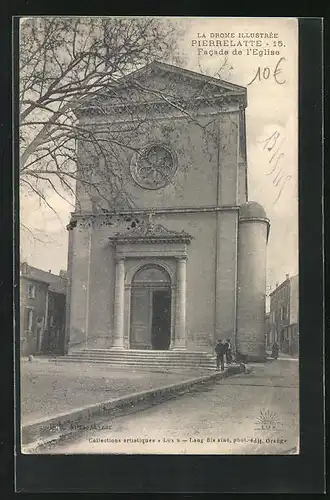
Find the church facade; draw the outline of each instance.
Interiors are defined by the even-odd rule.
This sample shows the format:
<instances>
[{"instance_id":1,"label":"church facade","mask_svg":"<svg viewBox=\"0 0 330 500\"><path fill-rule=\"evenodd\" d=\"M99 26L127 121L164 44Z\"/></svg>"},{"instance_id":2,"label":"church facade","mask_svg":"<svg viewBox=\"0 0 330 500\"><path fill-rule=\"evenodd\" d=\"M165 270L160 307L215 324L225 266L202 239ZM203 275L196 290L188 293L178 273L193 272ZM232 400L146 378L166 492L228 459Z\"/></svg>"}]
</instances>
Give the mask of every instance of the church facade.
<instances>
[{"instance_id":1,"label":"church facade","mask_svg":"<svg viewBox=\"0 0 330 500\"><path fill-rule=\"evenodd\" d=\"M121 151L122 187L130 200L100 210L101 201L87 193L82 183L77 185L77 207L68 226L69 234L67 321L66 345L68 353L86 349L178 351L213 353L216 340L230 338L237 352L253 360L265 360L265 317L266 253L269 225L264 209L257 203L248 200L245 113L247 98L245 88L165 64L156 62L134 73L134 80L124 79L122 84L126 93L140 88L147 89L148 98L138 99L128 108L119 103L110 105L110 114L99 113L95 105L86 105L79 115L80 124L94 128L124 124L123 135L128 136L127 128L143 115L145 121L131 133L130 140ZM183 95L174 101L172 95ZM117 105L120 112L112 115Z\"/></svg>"}]
</instances>

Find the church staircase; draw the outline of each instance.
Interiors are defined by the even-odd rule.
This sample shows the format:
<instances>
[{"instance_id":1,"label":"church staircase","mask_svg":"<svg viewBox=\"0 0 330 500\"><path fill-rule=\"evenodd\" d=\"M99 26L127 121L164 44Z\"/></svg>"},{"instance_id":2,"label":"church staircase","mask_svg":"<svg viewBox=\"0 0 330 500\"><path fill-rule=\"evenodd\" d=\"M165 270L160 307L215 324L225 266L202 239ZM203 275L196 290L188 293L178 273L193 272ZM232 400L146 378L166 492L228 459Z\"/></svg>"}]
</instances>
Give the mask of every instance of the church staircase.
<instances>
[{"instance_id":1,"label":"church staircase","mask_svg":"<svg viewBox=\"0 0 330 500\"><path fill-rule=\"evenodd\" d=\"M161 371L182 370L182 369L193 370L214 370L216 365L215 356L206 352L186 351L176 351L164 350L160 351L152 350L123 350L101 349L88 349L84 350L71 351L68 355L55 358L55 360L63 362L74 362L101 363L116 367Z\"/></svg>"}]
</instances>

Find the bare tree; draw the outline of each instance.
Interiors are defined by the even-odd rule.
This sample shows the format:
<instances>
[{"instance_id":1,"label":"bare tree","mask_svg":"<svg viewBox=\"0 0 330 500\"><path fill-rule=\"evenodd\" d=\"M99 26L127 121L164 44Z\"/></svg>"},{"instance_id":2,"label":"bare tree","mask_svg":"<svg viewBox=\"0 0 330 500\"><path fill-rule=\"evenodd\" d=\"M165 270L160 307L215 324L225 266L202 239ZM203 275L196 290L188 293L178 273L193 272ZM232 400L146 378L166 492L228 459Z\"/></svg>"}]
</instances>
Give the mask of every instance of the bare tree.
<instances>
[{"instance_id":1,"label":"bare tree","mask_svg":"<svg viewBox=\"0 0 330 500\"><path fill-rule=\"evenodd\" d=\"M190 95L186 95L185 87L180 87L175 77L171 82L161 82L151 87L137 76L140 68L156 59L178 64L182 62L177 49L177 42L183 31L181 23L162 18L55 18L41 17L22 20L20 34L20 175L21 189L34 195L56 213L55 209L49 200L48 193L52 192L76 205L82 198L81 193L75 198L77 188L86 192L93 208L106 210L123 205L127 207L132 201L125 189L127 169L127 152L137 152L137 137L153 137L157 124L157 112L154 105L158 104L160 108L164 105L196 122L212 141L218 139L213 118L207 122L198 120L198 108L202 99L205 106L209 96L211 106L214 95L214 78L203 78ZM87 116L92 112L100 117L97 124L90 120L83 120L87 109ZM147 112L152 102L153 113ZM227 64L226 59L218 72Z\"/></svg>"},{"instance_id":2,"label":"bare tree","mask_svg":"<svg viewBox=\"0 0 330 500\"><path fill-rule=\"evenodd\" d=\"M94 173L93 157L100 171L100 158L103 158L103 181L108 181L111 193L107 192L107 199L110 205L123 189L117 155L109 146L109 129L107 129L107 152L103 146L104 130L94 131L80 123L77 118L80 109L94 98L96 104L115 95L128 108L130 97L118 94L118 83L123 76L158 58L176 60L176 36L179 28L166 19L148 18L73 18L38 17L22 19L20 31L20 174L21 190L32 193L54 211L47 198L47 192L51 190L67 200L74 199L76 180L80 180L87 190L91 187L100 194ZM82 162L77 150L77 144L83 144L89 151L89 163ZM120 142L118 130L112 129L110 145L129 146Z\"/></svg>"}]
</instances>

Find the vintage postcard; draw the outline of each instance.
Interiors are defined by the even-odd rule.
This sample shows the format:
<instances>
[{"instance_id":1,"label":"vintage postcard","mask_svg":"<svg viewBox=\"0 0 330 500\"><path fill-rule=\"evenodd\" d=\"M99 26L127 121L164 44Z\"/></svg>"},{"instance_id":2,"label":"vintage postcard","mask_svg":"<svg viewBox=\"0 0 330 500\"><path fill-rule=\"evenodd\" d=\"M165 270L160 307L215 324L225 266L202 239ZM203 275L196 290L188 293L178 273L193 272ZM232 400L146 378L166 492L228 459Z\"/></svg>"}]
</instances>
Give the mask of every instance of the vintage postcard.
<instances>
[{"instance_id":1,"label":"vintage postcard","mask_svg":"<svg viewBox=\"0 0 330 500\"><path fill-rule=\"evenodd\" d=\"M294 18L66 17L29 17L19 19L20 277L20 395L21 449L24 454L115 454L276 455L299 454L299 286L298 263L298 21Z\"/></svg>"}]
</instances>

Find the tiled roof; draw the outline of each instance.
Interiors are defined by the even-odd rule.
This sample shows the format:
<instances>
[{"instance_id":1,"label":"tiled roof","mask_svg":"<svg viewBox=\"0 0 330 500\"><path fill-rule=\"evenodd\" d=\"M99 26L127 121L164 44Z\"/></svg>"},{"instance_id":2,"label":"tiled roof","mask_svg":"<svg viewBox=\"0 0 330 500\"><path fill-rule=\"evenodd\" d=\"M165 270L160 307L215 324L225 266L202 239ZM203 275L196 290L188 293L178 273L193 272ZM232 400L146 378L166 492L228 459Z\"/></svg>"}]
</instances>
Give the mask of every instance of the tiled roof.
<instances>
[{"instance_id":1,"label":"tiled roof","mask_svg":"<svg viewBox=\"0 0 330 500\"><path fill-rule=\"evenodd\" d=\"M62 277L26 264L22 262L20 272L21 277L25 277L30 278L34 280L49 284L49 290L59 293L66 293L66 279Z\"/></svg>"}]
</instances>

